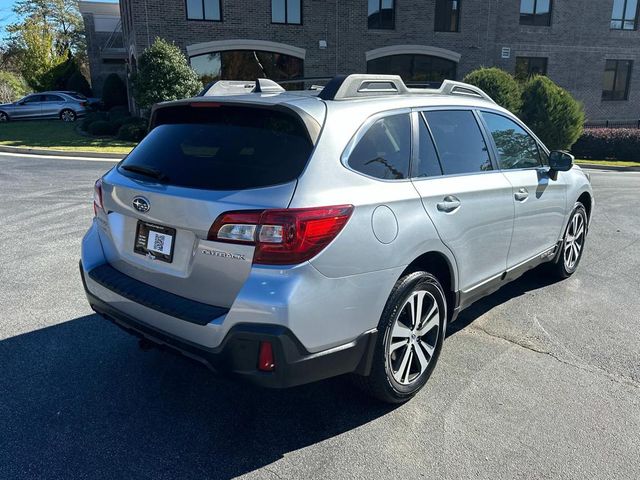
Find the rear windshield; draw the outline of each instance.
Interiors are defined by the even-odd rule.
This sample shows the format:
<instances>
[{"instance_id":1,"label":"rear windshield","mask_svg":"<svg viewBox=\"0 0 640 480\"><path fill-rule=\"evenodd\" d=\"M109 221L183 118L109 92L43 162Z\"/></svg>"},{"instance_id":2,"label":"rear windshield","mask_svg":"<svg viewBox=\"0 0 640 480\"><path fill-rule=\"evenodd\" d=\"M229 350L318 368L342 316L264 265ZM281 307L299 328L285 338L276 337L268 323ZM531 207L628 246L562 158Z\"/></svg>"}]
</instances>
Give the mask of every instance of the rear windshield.
<instances>
[{"instance_id":1,"label":"rear windshield","mask_svg":"<svg viewBox=\"0 0 640 480\"><path fill-rule=\"evenodd\" d=\"M191 107L171 108L158 112L155 127L119 166L118 170L123 175L149 181L148 169L153 173L154 181L182 187L217 190L234 190L262 187L286 183L299 177L305 167L313 147L302 121L292 114L268 109L228 106L211 107Z\"/></svg>"}]
</instances>

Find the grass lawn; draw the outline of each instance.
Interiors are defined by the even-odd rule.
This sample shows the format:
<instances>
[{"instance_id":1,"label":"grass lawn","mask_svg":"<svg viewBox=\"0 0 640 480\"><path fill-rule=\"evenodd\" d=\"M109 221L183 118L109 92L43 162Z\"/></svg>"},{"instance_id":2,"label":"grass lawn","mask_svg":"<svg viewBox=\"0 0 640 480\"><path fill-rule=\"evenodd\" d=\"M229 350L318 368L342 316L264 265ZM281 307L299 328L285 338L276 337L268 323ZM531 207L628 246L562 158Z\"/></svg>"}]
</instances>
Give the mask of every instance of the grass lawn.
<instances>
[{"instance_id":1,"label":"grass lawn","mask_svg":"<svg viewBox=\"0 0 640 480\"><path fill-rule=\"evenodd\" d=\"M579 159L575 159L577 164L585 163L590 164L594 164L606 166L634 167L640 167L640 162L628 161L606 160L599 160Z\"/></svg>"},{"instance_id":2,"label":"grass lawn","mask_svg":"<svg viewBox=\"0 0 640 480\"><path fill-rule=\"evenodd\" d=\"M40 148L68 151L85 151L109 153L127 153L134 147L135 143L108 138L98 138L80 135L76 130L77 123L66 123L59 120L43 120L41 121L16 121L0 123L0 145L6 146Z\"/></svg>"}]
</instances>

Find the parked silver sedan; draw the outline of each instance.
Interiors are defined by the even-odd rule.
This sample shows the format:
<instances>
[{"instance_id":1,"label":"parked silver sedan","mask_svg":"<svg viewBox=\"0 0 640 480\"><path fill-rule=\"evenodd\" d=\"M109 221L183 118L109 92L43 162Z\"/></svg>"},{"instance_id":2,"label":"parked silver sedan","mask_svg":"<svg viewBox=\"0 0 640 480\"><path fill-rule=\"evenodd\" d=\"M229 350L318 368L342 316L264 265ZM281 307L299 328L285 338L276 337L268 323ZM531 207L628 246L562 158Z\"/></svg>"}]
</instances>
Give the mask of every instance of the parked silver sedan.
<instances>
[{"instance_id":1,"label":"parked silver sedan","mask_svg":"<svg viewBox=\"0 0 640 480\"><path fill-rule=\"evenodd\" d=\"M5 122L10 120L29 119L41 119L58 118L66 122L73 122L79 117L85 115L89 108L89 102L85 99L75 97L66 93L56 92L42 92L29 95L15 102L0 105L0 122Z\"/></svg>"}]
</instances>

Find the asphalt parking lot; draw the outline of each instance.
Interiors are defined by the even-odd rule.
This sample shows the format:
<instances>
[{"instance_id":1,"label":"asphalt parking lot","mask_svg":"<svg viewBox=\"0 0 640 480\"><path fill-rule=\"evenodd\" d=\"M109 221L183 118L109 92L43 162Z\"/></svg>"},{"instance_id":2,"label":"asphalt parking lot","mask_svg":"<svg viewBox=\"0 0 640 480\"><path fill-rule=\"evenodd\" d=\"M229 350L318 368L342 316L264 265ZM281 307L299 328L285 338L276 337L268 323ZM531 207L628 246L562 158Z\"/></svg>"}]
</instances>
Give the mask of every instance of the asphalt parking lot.
<instances>
[{"instance_id":1,"label":"asphalt parking lot","mask_svg":"<svg viewBox=\"0 0 640 480\"><path fill-rule=\"evenodd\" d=\"M576 276L556 284L536 270L466 310L451 328L438 365L428 385L410 402L397 408L373 403L351 388L343 378L283 391L260 390L213 377L204 367L168 353L138 350L137 341L92 313L85 300L78 272L80 239L92 219L92 183L111 163L29 158L0 155L0 479L78 479L82 478L221 479L237 477L262 479L341 478L383 479L394 478L640 478L640 173L591 172L597 203L584 257Z\"/></svg>"}]
</instances>

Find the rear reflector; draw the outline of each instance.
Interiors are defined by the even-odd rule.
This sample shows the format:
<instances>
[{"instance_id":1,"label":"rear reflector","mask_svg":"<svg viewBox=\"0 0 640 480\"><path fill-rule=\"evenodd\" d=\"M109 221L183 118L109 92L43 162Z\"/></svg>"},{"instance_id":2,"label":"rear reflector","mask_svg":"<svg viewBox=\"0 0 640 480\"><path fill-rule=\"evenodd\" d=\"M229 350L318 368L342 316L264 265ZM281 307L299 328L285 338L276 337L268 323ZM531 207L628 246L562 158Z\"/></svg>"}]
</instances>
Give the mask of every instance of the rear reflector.
<instances>
[{"instance_id":1,"label":"rear reflector","mask_svg":"<svg viewBox=\"0 0 640 480\"><path fill-rule=\"evenodd\" d=\"M94 215L97 215L99 210L103 210L103 203L102 184L102 180L98 179L95 183L94 188L93 203L94 211Z\"/></svg>"},{"instance_id":2,"label":"rear reflector","mask_svg":"<svg viewBox=\"0 0 640 480\"><path fill-rule=\"evenodd\" d=\"M237 211L224 213L217 218L209 230L208 240L232 243L255 245L253 264L282 265L289 265L301 263L312 258L325 248L338 234L348 221L353 211L353 205L341 205L315 208L266 210L262 211Z\"/></svg>"},{"instance_id":3,"label":"rear reflector","mask_svg":"<svg viewBox=\"0 0 640 480\"><path fill-rule=\"evenodd\" d=\"M270 342L262 341L259 347L258 370L266 372L271 372L275 370L275 364L272 345Z\"/></svg>"}]
</instances>

